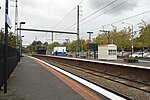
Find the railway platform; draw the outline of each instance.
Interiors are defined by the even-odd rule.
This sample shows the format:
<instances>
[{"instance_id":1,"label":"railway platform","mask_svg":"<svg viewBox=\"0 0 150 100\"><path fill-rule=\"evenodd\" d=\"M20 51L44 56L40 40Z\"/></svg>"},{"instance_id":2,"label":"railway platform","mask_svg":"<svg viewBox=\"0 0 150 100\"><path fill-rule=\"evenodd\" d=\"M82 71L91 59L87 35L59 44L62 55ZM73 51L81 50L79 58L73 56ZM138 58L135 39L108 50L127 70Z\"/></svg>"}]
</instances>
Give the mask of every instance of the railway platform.
<instances>
[{"instance_id":1,"label":"railway platform","mask_svg":"<svg viewBox=\"0 0 150 100\"><path fill-rule=\"evenodd\" d=\"M26 57L22 57L20 62L8 81L8 92L7 94L3 94L3 90L0 91L0 100L86 100L84 99L91 100L107 100L107 98L100 95L91 90L75 81L67 77L62 74L57 72L53 69L46 69L47 66L41 63L30 58L25 56Z\"/></svg>"}]
</instances>

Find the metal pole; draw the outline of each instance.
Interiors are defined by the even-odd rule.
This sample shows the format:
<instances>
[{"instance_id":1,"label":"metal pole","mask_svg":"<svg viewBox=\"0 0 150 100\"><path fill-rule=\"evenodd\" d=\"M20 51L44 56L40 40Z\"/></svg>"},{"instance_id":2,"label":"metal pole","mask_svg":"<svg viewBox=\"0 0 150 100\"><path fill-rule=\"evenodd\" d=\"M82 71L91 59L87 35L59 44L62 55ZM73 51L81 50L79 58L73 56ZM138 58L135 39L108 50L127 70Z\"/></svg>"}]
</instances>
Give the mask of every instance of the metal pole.
<instances>
[{"instance_id":1,"label":"metal pole","mask_svg":"<svg viewBox=\"0 0 150 100\"><path fill-rule=\"evenodd\" d=\"M19 37L19 46L20 58L21 56L21 30L20 30ZM21 29L21 22L20 24L20 29Z\"/></svg>"},{"instance_id":2,"label":"metal pole","mask_svg":"<svg viewBox=\"0 0 150 100\"><path fill-rule=\"evenodd\" d=\"M91 42L91 33L89 33L89 42Z\"/></svg>"},{"instance_id":3,"label":"metal pole","mask_svg":"<svg viewBox=\"0 0 150 100\"><path fill-rule=\"evenodd\" d=\"M110 31L108 31L107 34L108 40L108 44L110 44Z\"/></svg>"},{"instance_id":4,"label":"metal pole","mask_svg":"<svg viewBox=\"0 0 150 100\"><path fill-rule=\"evenodd\" d=\"M79 5L77 5L77 43L78 41L77 46L77 53L78 55L80 51L79 47L80 49L79 44Z\"/></svg>"},{"instance_id":5,"label":"metal pole","mask_svg":"<svg viewBox=\"0 0 150 100\"><path fill-rule=\"evenodd\" d=\"M93 32L87 32L89 35L89 42L91 42L91 34L93 34Z\"/></svg>"},{"instance_id":6,"label":"metal pole","mask_svg":"<svg viewBox=\"0 0 150 100\"><path fill-rule=\"evenodd\" d=\"M133 53L134 53L134 49L133 36L133 25L131 26L132 28L132 47L131 47L132 49L131 58Z\"/></svg>"},{"instance_id":7,"label":"metal pole","mask_svg":"<svg viewBox=\"0 0 150 100\"><path fill-rule=\"evenodd\" d=\"M16 47L18 47L18 29L17 31L18 21L18 0L16 0L16 4L15 13L15 29L14 33L16 33L17 34L16 43Z\"/></svg>"},{"instance_id":8,"label":"metal pole","mask_svg":"<svg viewBox=\"0 0 150 100\"><path fill-rule=\"evenodd\" d=\"M105 33L107 36L107 42L109 45L110 41L110 31L104 30L98 30L101 32L105 32Z\"/></svg>"},{"instance_id":9,"label":"metal pole","mask_svg":"<svg viewBox=\"0 0 150 100\"><path fill-rule=\"evenodd\" d=\"M21 37L21 58L22 56L22 35Z\"/></svg>"},{"instance_id":10,"label":"metal pole","mask_svg":"<svg viewBox=\"0 0 150 100\"><path fill-rule=\"evenodd\" d=\"M53 31L52 33L52 43L53 41Z\"/></svg>"},{"instance_id":11,"label":"metal pole","mask_svg":"<svg viewBox=\"0 0 150 100\"><path fill-rule=\"evenodd\" d=\"M4 51L4 94L8 93L7 92L7 70L8 72L7 67L7 58L8 50L7 52L8 42L8 27L7 23L8 9L8 0L6 0L5 11L5 37L4 42L5 40Z\"/></svg>"},{"instance_id":12,"label":"metal pole","mask_svg":"<svg viewBox=\"0 0 150 100\"><path fill-rule=\"evenodd\" d=\"M104 25L102 25L103 30L104 32Z\"/></svg>"},{"instance_id":13,"label":"metal pole","mask_svg":"<svg viewBox=\"0 0 150 100\"><path fill-rule=\"evenodd\" d=\"M134 53L134 49L133 36L133 25L129 23L122 22L122 24L127 24L131 26L131 43L132 41L131 46L132 44L131 49L131 58L133 53Z\"/></svg>"}]
</instances>

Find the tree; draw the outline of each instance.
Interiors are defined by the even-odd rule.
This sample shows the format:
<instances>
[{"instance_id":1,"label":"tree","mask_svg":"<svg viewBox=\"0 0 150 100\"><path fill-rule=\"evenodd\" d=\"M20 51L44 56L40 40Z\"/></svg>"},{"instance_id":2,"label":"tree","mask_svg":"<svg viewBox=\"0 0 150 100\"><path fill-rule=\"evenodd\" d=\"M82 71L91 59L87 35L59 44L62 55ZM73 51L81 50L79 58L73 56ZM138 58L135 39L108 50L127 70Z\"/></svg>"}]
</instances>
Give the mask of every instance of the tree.
<instances>
[{"instance_id":1,"label":"tree","mask_svg":"<svg viewBox=\"0 0 150 100\"><path fill-rule=\"evenodd\" d=\"M8 35L8 46L15 48L17 43L16 42L16 37L14 33L12 32L11 31ZM0 35L0 43L4 43L4 33L1 28Z\"/></svg>"},{"instance_id":2,"label":"tree","mask_svg":"<svg viewBox=\"0 0 150 100\"><path fill-rule=\"evenodd\" d=\"M95 38L97 39L92 40L95 42L99 45L106 45L107 43L107 36L104 32L104 34L97 34L99 35Z\"/></svg>"},{"instance_id":3,"label":"tree","mask_svg":"<svg viewBox=\"0 0 150 100\"><path fill-rule=\"evenodd\" d=\"M44 44L43 42L43 48L47 49L48 43L49 42L45 42Z\"/></svg>"},{"instance_id":4,"label":"tree","mask_svg":"<svg viewBox=\"0 0 150 100\"><path fill-rule=\"evenodd\" d=\"M140 30L139 35L141 35L137 38L136 39L137 43L138 41L139 46L144 46L142 47L150 48L150 24L146 25L140 26Z\"/></svg>"},{"instance_id":5,"label":"tree","mask_svg":"<svg viewBox=\"0 0 150 100\"><path fill-rule=\"evenodd\" d=\"M14 33L12 32L11 31L8 35L8 45L14 48L15 48L17 43L16 42L16 37Z\"/></svg>"},{"instance_id":6,"label":"tree","mask_svg":"<svg viewBox=\"0 0 150 100\"><path fill-rule=\"evenodd\" d=\"M42 47L42 42L40 41L33 41L33 44L32 42L31 47L34 52L40 50Z\"/></svg>"},{"instance_id":7,"label":"tree","mask_svg":"<svg viewBox=\"0 0 150 100\"><path fill-rule=\"evenodd\" d=\"M130 29L126 29L125 27L125 29L118 31L115 29L110 32L110 38L113 44L117 45L118 50L122 50L122 51L126 50L130 50L131 48L131 42L130 38L131 34L130 33Z\"/></svg>"},{"instance_id":8,"label":"tree","mask_svg":"<svg viewBox=\"0 0 150 100\"><path fill-rule=\"evenodd\" d=\"M43 43L43 46L48 46L48 42L44 42L46 43Z\"/></svg>"},{"instance_id":9,"label":"tree","mask_svg":"<svg viewBox=\"0 0 150 100\"><path fill-rule=\"evenodd\" d=\"M4 33L1 28L0 35L0 43L3 43L4 41Z\"/></svg>"},{"instance_id":10,"label":"tree","mask_svg":"<svg viewBox=\"0 0 150 100\"><path fill-rule=\"evenodd\" d=\"M61 46L61 44L57 42L55 42L50 44L46 47L49 49L53 49L54 47Z\"/></svg>"},{"instance_id":11,"label":"tree","mask_svg":"<svg viewBox=\"0 0 150 100\"><path fill-rule=\"evenodd\" d=\"M31 54L32 54L33 50L32 52L32 48L30 44L29 46L28 46L24 49L24 53Z\"/></svg>"},{"instance_id":12,"label":"tree","mask_svg":"<svg viewBox=\"0 0 150 100\"><path fill-rule=\"evenodd\" d=\"M99 45L107 45L108 43L109 40L110 42L117 45L119 51L120 50L129 50L131 48L130 33L131 32L130 28L121 30L119 31L117 31L117 28L114 28L113 30L108 33L110 34L106 33L100 34L95 38L97 39L92 40L95 42Z\"/></svg>"},{"instance_id":13,"label":"tree","mask_svg":"<svg viewBox=\"0 0 150 100\"><path fill-rule=\"evenodd\" d=\"M76 52L77 50L78 41L79 41L80 45L79 43L79 51L87 51L87 48L86 41L82 39L80 40L76 40L71 42L71 43L68 44L68 48L69 52Z\"/></svg>"},{"instance_id":14,"label":"tree","mask_svg":"<svg viewBox=\"0 0 150 100\"><path fill-rule=\"evenodd\" d=\"M81 39L80 42L80 50L83 51L87 51L87 42L83 39Z\"/></svg>"}]
</instances>

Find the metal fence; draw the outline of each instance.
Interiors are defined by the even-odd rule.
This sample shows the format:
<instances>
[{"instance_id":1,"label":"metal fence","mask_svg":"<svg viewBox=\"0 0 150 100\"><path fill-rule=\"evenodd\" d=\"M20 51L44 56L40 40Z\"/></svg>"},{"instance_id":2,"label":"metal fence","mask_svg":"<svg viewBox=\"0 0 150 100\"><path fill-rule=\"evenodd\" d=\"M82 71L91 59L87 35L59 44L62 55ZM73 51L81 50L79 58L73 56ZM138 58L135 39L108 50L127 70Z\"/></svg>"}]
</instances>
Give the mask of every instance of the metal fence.
<instances>
[{"instance_id":1,"label":"metal fence","mask_svg":"<svg viewBox=\"0 0 150 100\"><path fill-rule=\"evenodd\" d=\"M20 58L19 53L15 48L8 47L8 52L7 67L7 71L6 76L7 74L7 80L17 65L18 62ZM0 44L0 88L3 86L4 82L4 51L3 53L4 48L4 44Z\"/></svg>"}]
</instances>

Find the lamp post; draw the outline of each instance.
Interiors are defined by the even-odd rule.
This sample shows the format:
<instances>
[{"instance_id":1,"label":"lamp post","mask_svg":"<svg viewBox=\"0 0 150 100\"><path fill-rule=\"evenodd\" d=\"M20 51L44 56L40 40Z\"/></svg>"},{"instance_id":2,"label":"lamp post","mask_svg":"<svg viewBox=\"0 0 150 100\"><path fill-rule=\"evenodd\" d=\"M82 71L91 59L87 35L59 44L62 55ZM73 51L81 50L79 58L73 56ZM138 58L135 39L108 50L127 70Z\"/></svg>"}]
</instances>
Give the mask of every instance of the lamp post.
<instances>
[{"instance_id":1,"label":"lamp post","mask_svg":"<svg viewBox=\"0 0 150 100\"><path fill-rule=\"evenodd\" d=\"M23 37L25 36L21 36L21 58L22 56L22 40L23 42L22 37Z\"/></svg>"},{"instance_id":2,"label":"lamp post","mask_svg":"<svg viewBox=\"0 0 150 100\"><path fill-rule=\"evenodd\" d=\"M89 35L89 41L88 45L90 45L91 39L91 34L93 34L93 32L87 32ZM87 55L88 54L87 56L91 57L91 52L89 48Z\"/></svg>"},{"instance_id":3,"label":"lamp post","mask_svg":"<svg viewBox=\"0 0 150 100\"><path fill-rule=\"evenodd\" d=\"M134 53L134 48L133 35L133 25L129 23L122 22L122 24L127 24L131 26L131 43L132 41L131 45L132 43L131 50L131 58L133 53Z\"/></svg>"},{"instance_id":4,"label":"lamp post","mask_svg":"<svg viewBox=\"0 0 150 100\"><path fill-rule=\"evenodd\" d=\"M20 57L22 57L22 42L21 29L21 25L26 23L24 22L20 22L20 28L19 41L19 47Z\"/></svg>"}]
</instances>

